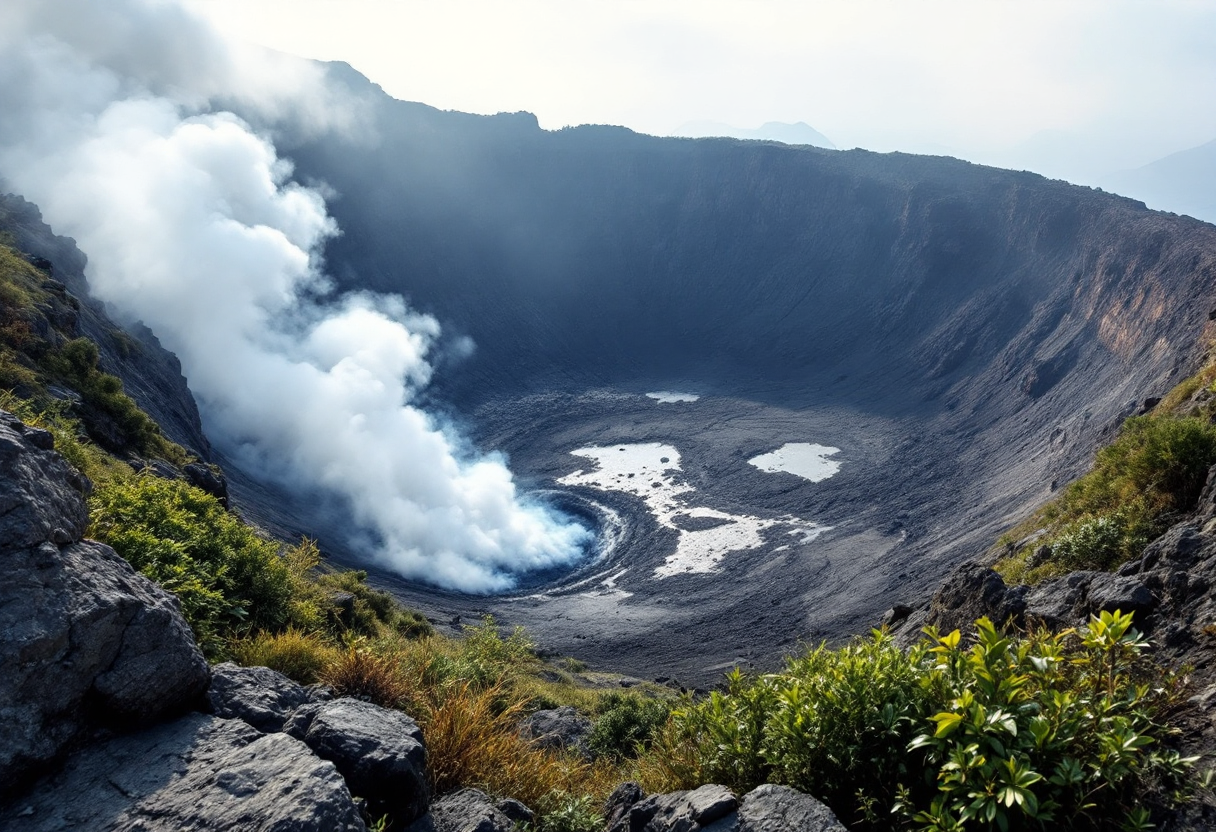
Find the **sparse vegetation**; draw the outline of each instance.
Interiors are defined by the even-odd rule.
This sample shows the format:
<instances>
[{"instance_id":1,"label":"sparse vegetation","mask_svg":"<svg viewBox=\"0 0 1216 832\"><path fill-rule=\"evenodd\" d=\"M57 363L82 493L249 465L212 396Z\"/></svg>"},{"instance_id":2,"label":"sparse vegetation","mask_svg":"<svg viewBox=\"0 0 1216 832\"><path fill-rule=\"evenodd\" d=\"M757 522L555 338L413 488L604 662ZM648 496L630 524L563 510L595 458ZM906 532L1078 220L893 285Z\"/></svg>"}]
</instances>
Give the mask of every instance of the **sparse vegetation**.
<instances>
[{"instance_id":1,"label":"sparse vegetation","mask_svg":"<svg viewBox=\"0 0 1216 832\"><path fill-rule=\"evenodd\" d=\"M1003 538L1007 542L1038 528L1047 531L1032 543L1010 553L996 566L1008 582L1032 583L1070 570L1085 569L1109 570L1138 555L1145 545L1196 504L1210 467L1216 462L1216 427L1208 416L1178 415L1159 406L1155 414L1128 418L1115 442L1099 451L1092 470L1067 487L1063 494ZM1039 546L1048 546L1049 557L1038 563L1029 556Z\"/></svg>"}]
</instances>

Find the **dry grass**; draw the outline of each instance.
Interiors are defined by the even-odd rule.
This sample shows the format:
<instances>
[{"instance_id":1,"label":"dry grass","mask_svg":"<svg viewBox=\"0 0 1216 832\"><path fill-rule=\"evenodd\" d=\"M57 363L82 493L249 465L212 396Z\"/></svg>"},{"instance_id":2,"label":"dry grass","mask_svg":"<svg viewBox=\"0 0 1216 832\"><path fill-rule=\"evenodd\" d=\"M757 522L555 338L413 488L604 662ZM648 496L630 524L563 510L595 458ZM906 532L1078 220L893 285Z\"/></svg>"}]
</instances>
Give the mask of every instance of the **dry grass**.
<instances>
[{"instance_id":1,"label":"dry grass","mask_svg":"<svg viewBox=\"0 0 1216 832\"><path fill-rule=\"evenodd\" d=\"M333 657L321 674L320 681L332 688L336 695L363 698L385 708L407 708L416 701L417 688L393 656L380 654L359 644L353 644Z\"/></svg>"},{"instance_id":2,"label":"dry grass","mask_svg":"<svg viewBox=\"0 0 1216 832\"><path fill-rule=\"evenodd\" d=\"M589 763L570 755L536 748L518 732L518 724L523 714L522 702L502 707L506 692L499 686L477 689L466 682L451 687L425 706L419 716L426 741L433 793L441 794L463 786L477 786L496 796L515 798L532 807L543 807L553 793L588 795L601 802L620 779L621 772L607 763Z\"/></svg>"},{"instance_id":3,"label":"dry grass","mask_svg":"<svg viewBox=\"0 0 1216 832\"><path fill-rule=\"evenodd\" d=\"M312 684L319 681L327 667L339 658L339 651L319 635L294 629L275 634L261 632L251 637L232 642L229 649L234 660L244 666L263 666L272 668L303 684Z\"/></svg>"}]
</instances>

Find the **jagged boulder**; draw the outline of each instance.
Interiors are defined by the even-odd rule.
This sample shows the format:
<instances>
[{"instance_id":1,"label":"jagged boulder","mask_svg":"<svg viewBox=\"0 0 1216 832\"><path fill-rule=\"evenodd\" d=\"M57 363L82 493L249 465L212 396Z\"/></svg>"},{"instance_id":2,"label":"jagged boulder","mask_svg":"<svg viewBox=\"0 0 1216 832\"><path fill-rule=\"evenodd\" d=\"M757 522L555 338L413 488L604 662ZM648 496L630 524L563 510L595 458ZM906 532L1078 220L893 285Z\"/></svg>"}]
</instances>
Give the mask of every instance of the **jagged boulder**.
<instances>
[{"instance_id":1,"label":"jagged boulder","mask_svg":"<svg viewBox=\"0 0 1216 832\"><path fill-rule=\"evenodd\" d=\"M749 792L740 800L723 785L706 785L691 791L681 791L645 797L637 783L625 783L618 787L609 798L604 809L608 832L755 832L844 832L845 828L828 808L813 797L784 786L765 784Z\"/></svg>"},{"instance_id":2,"label":"jagged boulder","mask_svg":"<svg viewBox=\"0 0 1216 832\"><path fill-rule=\"evenodd\" d=\"M210 712L222 718L238 718L263 732L269 733L282 731L285 724L294 711L305 704L330 700L330 695L325 689L300 685L277 671L264 667L242 667L227 661L212 668L211 684L207 694Z\"/></svg>"},{"instance_id":3,"label":"jagged boulder","mask_svg":"<svg viewBox=\"0 0 1216 832\"><path fill-rule=\"evenodd\" d=\"M1019 622L1025 610L1026 587L1008 587L997 572L981 564L972 562L963 564L950 574L929 602L924 622L934 626L944 633L957 629L968 632L979 617L987 617L998 625L1008 621Z\"/></svg>"},{"instance_id":4,"label":"jagged boulder","mask_svg":"<svg viewBox=\"0 0 1216 832\"><path fill-rule=\"evenodd\" d=\"M431 807L430 812L409 827L408 832L515 832L515 821L492 801L488 795L478 789L463 789L439 798Z\"/></svg>"},{"instance_id":5,"label":"jagged boulder","mask_svg":"<svg viewBox=\"0 0 1216 832\"><path fill-rule=\"evenodd\" d=\"M303 741L320 757L333 762L353 793L367 801L369 812L373 818L388 814L399 824L406 824L423 815L429 806L429 796L426 777L426 754L421 731L416 722L404 714L353 698L342 698L331 701L304 705L295 711L284 727L286 733Z\"/></svg>"},{"instance_id":6,"label":"jagged boulder","mask_svg":"<svg viewBox=\"0 0 1216 832\"><path fill-rule=\"evenodd\" d=\"M263 734L239 720L226 720L195 713L169 723L95 745L73 756L64 769L40 784L28 797L0 807L0 828L33 832L114 832L130 830L154 832L362 832L366 828L348 788L332 763L317 758L302 742L283 734Z\"/></svg>"},{"instance_id":7,"label":"jagged boulder","mask_svg":"<svg viewBox=\"0 0 1216 832\"><path fill-rule=\"evenodd\" d=\"M81 539L88 519L83 499L89 484L50 449L49 433L26 427L9 414L0 412L0 668L0 791L13 790L54 762L72 743L100 727L147 725L194 705L208 685L209 671L173 596L139 575L109 547Z\"/></svg>"},{"instance_id":8,"label":"jagged boulder","mask_svg":"<svg viewBox=\"0 0 1216 832\"><path fill-rule=\"evenodd\" d=\"M537 747L556 750L570 750L589 758L591 754L587 741L593 727L591 720L581 714L573 707L565 706L554 709L537 711L522 721L520 730L524 736L530 738Z\"/></svg>"}]
</instances>

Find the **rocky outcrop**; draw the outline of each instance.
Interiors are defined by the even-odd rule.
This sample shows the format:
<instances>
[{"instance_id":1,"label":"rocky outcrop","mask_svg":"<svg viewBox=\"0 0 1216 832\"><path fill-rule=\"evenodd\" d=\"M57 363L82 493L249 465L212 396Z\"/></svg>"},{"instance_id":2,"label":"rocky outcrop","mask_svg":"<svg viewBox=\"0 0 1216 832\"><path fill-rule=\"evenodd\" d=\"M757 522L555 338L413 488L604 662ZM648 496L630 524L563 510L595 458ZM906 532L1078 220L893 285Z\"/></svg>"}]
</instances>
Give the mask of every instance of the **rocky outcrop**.
<instances>
[{"instance_id":1,"label":"rocky outcrop","mask_svg":"<svg viewBox=\"0 0 1216 832\"><path fill-rule=\"evenodd\" d=\"M587 759L592 756L587 741L593 727L592 721L569 705L554 709L537 711L521 722L521 733L532 740L533 744L540 748L559 750L571 750Z\"/></svg>"},{"instance_id":2,"label":"rocky outcrop","mask_svg":"<svg viewBox=\"0 0 1216 832\"><path fill-rule=\"evenodd\" d=\"M29 796L0 809L0 828L33 832L105 832L137 829L146 832L175 832L228 830L246 832L361 832L366 828L347 787L332 763L319 759L302 742L283 734L264 735L242 721L192 714L172 722L96 745L75 754L66 767Z\"/></svg>"},{"instance_id":3,"label":"rocky outcrop","mask_svg":"<svg viewBox=\"0 0 1216 832\"><path fill-rule=\"evenodd\" d=\"M515 821L498 806L482 791L475 789L464 789L444 796L436 801L429 812L409 828L409 832L515 832Z\"/></svg>"},{"instance_id":4,"label":"rocky outcrop","mask_svg":"<svg viewBox=\"0 0 1216 832\"><path fill-rule=\"evenodd\" d=\"M845 828L828 808L816 799L788 787L766 784L749 792L740 800L723 785L706 785L691 791L682 791L645 797L636 783L626 783L619 787L608 800L604 811L608 832L778 832L844 832Z\"/></svg>"},{"instance_id":5,"label":"rocky outcrop","mask_svg":"<svg viewBox=\"0 0 1216 832\"><path fill-rule=\"evenodd\" d=\"M228 719L239 718L260 731L270 733L282 731L286 722L297 709L306 704L328 700L331 696L326 689L302 686L277 671L264 667L242 667L229 662L212 667L212 677L207 696L211 714Z\"/></svg>"},{"instance_id":6,"label":"rocky outcrop","mask_svg":"<svg viewBox=\"0 0 1216 832\"><path fill-rule=\"evenodd\" d=\"M101 728L148 725L193 706L206 688L210 673L173 596L139 575L109 547L81 539L88 519L83 498L89 484L50 449L50 434L25 426L8 413L0 413L0 598L0 737L0 788L12 790L55 763L69 746Z\"/></svg>"},{"instance_id":7,"label":"rocky outcrop","mask_svg":"<svg viewBox=\"0 0 1216 832\"><path fill-rule=\"evenodd\" d=\"M398 711L385 709L357 699L343 698L338 700L304 705L296 711L284 727L284 732L301 740L320 757L333 762L354 793L367 801L369 813L373 818L388 814L399 824L409 823L426 812L429 802L426 774L426 753L420 728L415 721Z\"/></svg>"}]
</instances>

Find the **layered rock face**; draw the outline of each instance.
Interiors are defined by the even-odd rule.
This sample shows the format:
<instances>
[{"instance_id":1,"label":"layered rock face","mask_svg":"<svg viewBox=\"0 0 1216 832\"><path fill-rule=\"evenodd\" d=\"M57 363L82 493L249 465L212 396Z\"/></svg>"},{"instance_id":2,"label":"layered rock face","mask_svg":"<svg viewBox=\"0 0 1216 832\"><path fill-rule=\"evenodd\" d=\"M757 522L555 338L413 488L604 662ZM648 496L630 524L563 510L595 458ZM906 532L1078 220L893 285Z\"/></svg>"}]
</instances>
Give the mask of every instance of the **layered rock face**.
<instances>
[{"instance_id":1,"label":"layered rock face","mask_svg":"<svg viewBox=\"0 0 1216 832\"><path fill-rule=\"evenodd\" d=\"M279 832L358 832L365 829L364 811L388 813L402 826L428 810L424 751L418 726L405 715L356 700L330 700L326 691L301 687L272 670L221 665L212 676L174 597L138 574L109 547L83 538L88 519L84 499L90 484L52 450L52 436L0 410L0 668L0 829L45 832L68 830L275 830Z\"/></svg>"},{"instance_id":2,"label":"layered rock face","mask_svg":"<svg viewBox=\"0 0 1216 832\"><path fill-rule=\"evenodd\" d=\"M210 672L181 614L175 598L143 578L110 548L82 538L88 520L83 495L89 484L51 449L51 436L0 412L0 545L0 646L5 672L0 679L0 779L8 787L38 772L75 742L104 727L148 725L193 705L207 687Z\"/></svg>"}]
</instances>

